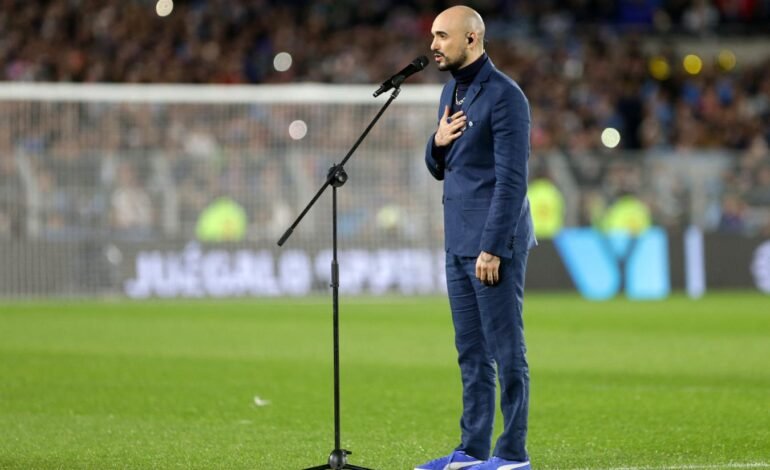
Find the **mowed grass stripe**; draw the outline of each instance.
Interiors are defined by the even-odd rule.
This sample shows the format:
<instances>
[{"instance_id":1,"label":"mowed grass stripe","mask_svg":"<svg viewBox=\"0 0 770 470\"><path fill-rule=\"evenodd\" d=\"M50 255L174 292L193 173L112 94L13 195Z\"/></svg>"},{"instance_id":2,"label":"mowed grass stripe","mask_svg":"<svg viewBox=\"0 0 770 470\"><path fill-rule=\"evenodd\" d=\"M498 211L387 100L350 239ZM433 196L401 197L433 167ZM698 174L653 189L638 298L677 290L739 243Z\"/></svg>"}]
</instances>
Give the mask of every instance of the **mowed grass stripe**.
<instances>
[{"instance_id":1,"label":"mowed grass stripe","mask_svg":"<svg viewBox=\"0 0 770 470\"><path fill-rule=\"evenodd\" d=\"M210 302L17 302L0 304L0 468L230 468L295 469L322 464L333 445L331 362L331 306L327 298ZM537 469L607 468L713 468L714 462L763 463L770 454L770 338L770 303L765 296L735 293L711 296L696 302L679 296L664 302L638 303L621 300L594 304L570 295L528 295L525 311L532 379L530 451ZM440 298L344 299L341 305L343 446L354 451L350 462L383 470L409 468L457 444L460 388L446 299ZM272 402L267 406L255 406L254 395Z\"/></svg>"}]
</instances>

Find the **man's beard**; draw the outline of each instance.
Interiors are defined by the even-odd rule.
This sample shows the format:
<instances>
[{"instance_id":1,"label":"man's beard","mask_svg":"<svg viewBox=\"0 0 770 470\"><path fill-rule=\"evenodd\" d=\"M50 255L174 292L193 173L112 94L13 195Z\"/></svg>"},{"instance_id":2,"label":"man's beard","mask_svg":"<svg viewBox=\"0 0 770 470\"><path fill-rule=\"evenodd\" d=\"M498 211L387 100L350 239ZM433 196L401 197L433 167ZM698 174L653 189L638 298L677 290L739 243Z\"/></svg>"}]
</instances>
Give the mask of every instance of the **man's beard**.
<instances>
[{"instance_id":1,"label":"man's beard","mask_svg":"<svg viewBox=\"0 0 770 470\"><path fill-rule=\"evenodd\" d=\"M439 64L439 70L444 71L448 71L452 72L457 70L466 62L467 58L467 51L463 50L460 55L457 59L453 61L449 61L448 57L442 54L445 60L443 65Z\"/></svg>"}]
</instances>

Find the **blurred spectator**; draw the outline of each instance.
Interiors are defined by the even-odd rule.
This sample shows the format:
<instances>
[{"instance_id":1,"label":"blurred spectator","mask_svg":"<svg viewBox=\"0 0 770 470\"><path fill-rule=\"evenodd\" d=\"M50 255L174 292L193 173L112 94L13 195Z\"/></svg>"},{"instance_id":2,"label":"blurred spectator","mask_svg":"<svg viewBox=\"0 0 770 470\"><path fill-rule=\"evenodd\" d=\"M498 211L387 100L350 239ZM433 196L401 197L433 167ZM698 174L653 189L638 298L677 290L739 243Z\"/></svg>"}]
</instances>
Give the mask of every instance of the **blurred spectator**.
<instances>
[{"instance_id":1,"label":"blurred spectator","mask_svg":"<svg viewBox=\"0 0 770 470\"><path fill-rule=\"evenodd\" d=\"M145 240L153 233L154 217L153 204L147 191L138 184L136 171L130 163L122 162L118 169L116 185L111 198L111 225L116 236L122 239L133 240Z\"/></svg>"},{"instance_id":2,"label":"blurred spectator","mask_svg":"<svg viewBox=\"0 0 770 470\"><path fill-rule=\"evenodd\" d=\"M75 208L71 197L67 192L57 185L54 175L48 169L42 168L37 172L34 184L34 198L30 201L31 211L36 214L39 221L38 232L43 238L63 240L73 236L77 226L69 221L74 219Z\"/></svg>"},{"instance_id":3,"label":"blurred spectator","mask_svg":"<svg viewBox=\"0 0 770 470\"><path fill-rule=\"evenodd\" d=\"M284 194L288 185L280 163L270 162L255 172L251 199L258 201L252 226L250 227L252 239L277 241L289 227L295 216Z\"/></svg>"},{"instance_id":4,"label":"blurred spectator","mask_svg":"<svg viewBox=\"0 0 770 470\"><path fill-rule=\"evenodd\" d=\"M419 212L420 208L413 197L409 193L402 191L391 191L392 195L384 200L383 204L375 211L374 222L378 231L377 238L386 241L413 241L422 239L427 229L427 221L415 216L415 212Z\"/></svg>"},{"instance_id":5,"label":"blurred spectator","mask_svg":"<svg viewBox=\"0 0 770 470\"><path fill-rule=\"evenodd\" d=\"M719 223L719 230L728 233L743 233L746 228L747 204L734 194L727 194L723 197L722 208L722 212Z\"/></svg>"},{"instance_id":6,"label":"blurred spectator","mask_svg":"<svg viewBox=\"0 0 770 470\"><path fill-rule=\"evenodd\" d=\"M0 11L0 29L5 35L0 44L0 79L91 82L244 83L299 81L336 81L370 83L382 81L406 59L427 49L432 16L452 3L445 0L386 0L371 2L315 0L278 1L214 0L176 3L173 13L164 19L155 14L153 1L129 0L120 2L96 0L5 0ZM764 1L702 0L668 2L659 0L626 0L611 2L517 0L513 2L478 2L474 5L489 22L489 37L493 43L505 37L540 37L557 42L598 30L703 33L725 30L732 32L767 32L770 8ZM285 73L275 71L272 59L283 50L293 54L293 66ZM427 72L410 80L436 80L439 74ZM503 67L518 65L504 60ZM379 60L369 59L375 50Z\"/></svg>"},{"instance_id":7,"label":"blurred spectator","mask_svg":"<svg viewBox=\"0 0 770 470\"><path fill-rule=\"evenodd\" d=\"M710 0L693 0L688 8L684 12L682 21L686 30L694 33L705 34L709 32L713 32L719 24L719 13L716 7L712 4Z\"/></svg>"},{"instance_id":8,"label":"blurred spectator","mask_svg":"<svg viewBox=\"0 0 770 470\"><path fill-rule=\"evenodd\" d=\"M648 205L639 198L632 194L628 193L622 195L610 205L605 214L602 223L602 228L607 232L623 231L634 235L638 235L648 229L652 224L652 217Z\"/></svg>"},{"instance_id":9,"label":"blurred spectator","mask_svg":"<svg viewBox=\"0 0 770 470\"><path fill-rule=\"evenodd\" d=\"M770 164L764 164L758 171L754 182L746 194L746 200L750 205L770 208Z\"/></svg>"},{"instance_id":10,"label":"blurred spectator","mask_svg":"<svg viewBox=\"0 0 770 470\"><path fill-rule=\"evenodd\" d=\"M557 235L563 226L565 217L564 210L564 197L555 184L549 178L541 177L530 182L528 190L528 195L530 202L535 234L538 239L550 239Z\"/></svg>"},{"instance_id":11,"label":"blurred spectator","mask_svg":"<svg viewBox=\"0 0 770 470\"><path fill-rule=\"evenodd\" d=\"M25 196L21 178L17 170L16 162L11 154L0 150L0 239L5 238L12 238L17 239L22 237L25 231L24 223L26 218L25 211Z\"/></svg>"},{"instance_id":12,"label":"blurred spectator","mask_svg":"<svg viewBox=\"0 0 770 470\"><path fill-rule=\"evenodd\" d=\"M532 101L532 163L554 153L566 155L572 178L580 190L581 224L598 223L607 205L628 191L648 203L653 221L670 226L687 223L691 182L666 174L666 163L649 165L645 157L672 159L719 151L731 156L728 170L713 192L714 229L755 233L765 224L770 133L770 49L752 63L733 63L729 57L703 58L697 73L686 73L668 35L740 34L742 38L770 32L770 5L767 1L703 0L668 2L657 0L605 2L524 0L515 2L483 1L475 5L488 20L488 47L498 66L518 80ZM427 52L433 15L451 3L437 0L329 1L214 0L176 3L174 12L164 19L156 16L151 1L1 0L0 19L0 80L96 82L185 83L379 82L416 55ZM0 135L0 231L24 233L25 207L6 202L24 180L8 157L20 148L36 162L27 188L40 192L26 204L47 234L95 231L108 218L120 232L149 235L172 213L182 222L178 229L164 229L165 234L193 237L196 219L213 196L226 191L239 201L261 201L243 208L253 216L252 238L276 238L291 221L296 195L281 192L286 185L297 187L297 174L317 176L318 168L272 164L285 154L287 124L296 118L296 107L278 104L234 106L221 114L216 106L184 104L122 105L47 103L31 110L24 104L0 101L0 125L17 127ZM403 170L385 164L365 186L374 206L386 208L378 220L385 231L409 237L414 201L392 191L407 180ZM337 107L330 118L317 108L302 110L308 122L321 121L336 132L308 132L306 148L340 148L350 146L370 112L366 107ZM366 142L374 147L405 151L414 139L424 139L421 115L387 114ZM118 169L118 186L112 194L100 173L106 167L101 155L129 154L136 167ZM366 234L375 223L353 206L341 212L343 233ZM152 203L138 181L153 177L168 183L167 206ZM606 148L599 136L608 126L618 130L622 138L617 149ZM409 81L437 83L447 79L432 66ZM278 72L273 62L280 51L292 54L291 68ZM660 179L671 187L662 191Z\"/></svg>"},{"instance_id":13,"label":"blurred spectator","mask_svg":"<svg viewBox=\"0 0 770 470\"><path fill-rule=\"evenodd\" d=\"M218 197L205 208L198 219L196 230L197 239L204 242L233 242L243 240L247 231L248 223L246 212L240 204L231 198L227 197Z\"/></svg>"}]
</instances>

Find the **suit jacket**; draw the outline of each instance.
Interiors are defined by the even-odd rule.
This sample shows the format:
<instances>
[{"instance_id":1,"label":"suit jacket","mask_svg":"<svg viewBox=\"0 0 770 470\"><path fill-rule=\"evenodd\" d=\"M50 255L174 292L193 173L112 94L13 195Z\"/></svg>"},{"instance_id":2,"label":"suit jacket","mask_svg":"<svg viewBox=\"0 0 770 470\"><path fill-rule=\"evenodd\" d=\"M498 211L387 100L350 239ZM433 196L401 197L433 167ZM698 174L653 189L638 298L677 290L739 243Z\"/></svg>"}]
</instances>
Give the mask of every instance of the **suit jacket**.
<instances>
[{"instance_id":1,"label":"suit jacket","mask_svg":"<svg viewBox=\"0 0 770 470\"><path fill-rule=\"evenodd\" d=\"M505 259L511 258L515 251L528 249L536 244L527 195L528 160L530 149L530 111L527 98L516 83L501 72L488 60L470 84L461 108L467 118L466 130L444 152L443 160L433 153L437 151L432 135L427 145L425 159L428 169L435 178L444 182L444 226L446 250L458 256L477 257L482 250ZM440 120L446 105L452 105L456 81L452 79L443 87L438 114Z\"/></svg>"}]
</instances>

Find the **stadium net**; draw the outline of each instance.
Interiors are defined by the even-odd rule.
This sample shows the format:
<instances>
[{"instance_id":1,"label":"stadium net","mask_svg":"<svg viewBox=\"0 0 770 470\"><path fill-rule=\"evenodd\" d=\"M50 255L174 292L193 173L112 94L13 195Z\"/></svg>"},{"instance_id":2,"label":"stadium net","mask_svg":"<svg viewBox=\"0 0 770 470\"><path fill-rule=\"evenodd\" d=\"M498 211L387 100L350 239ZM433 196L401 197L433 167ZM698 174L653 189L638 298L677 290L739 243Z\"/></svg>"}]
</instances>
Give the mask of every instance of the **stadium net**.
<instances>
[{"instance_id":1,"label":"stadium net","mask_svg":"<svg viewBox=\"0 0 770 470\"><path fill-rule=\"evenodd\" d=\"M0 297L77 296L184 297L298 295L326 292L329 287L331 232L331 193L321 198L283 248L276 246L279 238L320 187L331 165L340 162L388 97L372 98L373 86L325 85L217 86L27 84L0 84L0 293ZM423 158L427 139L435 129L440 85L407 85L346 166L350 181L338 191L341 286L343 293L437 293L444 291L442 189L425 168ZM575 154L552 149L535 151L530 159L530 176L549 174L564 194L566 226L591 224L597 198L609 200L608 194L632 187L651 205L656 222L669 226L708 225L708 206L721 196L708 189L718 182L729 155L699 155L697 164L689 156L654 158L621 152Z\"/></svg>"},{"instance_id":2,"label":"stadium net","mask_svg":"<svg viewBox=\"0 0 770 470\"><path fill-rule=\"evenodd\" d=\"M372 98L372 87L312 85L246 87L29 84L6 84L0 87L0 188L0 250L4 265L0 273L0 296L123 294L138 296L264 295L301 294L328 286L328 249L331 245L331 190L318 202L282 250L275 243L318 189L331 165L340 161L388 97ZM433 130L439 86L406 86L346 166L350 181L338 191L340 248L351 266L347 271L348 290L388 291L399 282L392 271L427 262L434 274L429 283L412 287L416 292L433 290L441 283L438 252L441 242L441 188L424 169L423 154L426 140ZM362 277L362 270L378 272L378 279Z\"/></svg>"}]
</instances>

